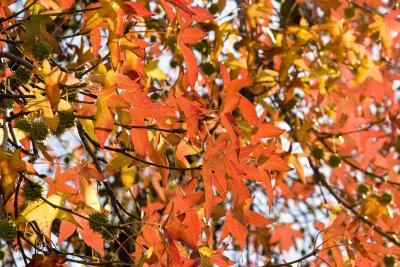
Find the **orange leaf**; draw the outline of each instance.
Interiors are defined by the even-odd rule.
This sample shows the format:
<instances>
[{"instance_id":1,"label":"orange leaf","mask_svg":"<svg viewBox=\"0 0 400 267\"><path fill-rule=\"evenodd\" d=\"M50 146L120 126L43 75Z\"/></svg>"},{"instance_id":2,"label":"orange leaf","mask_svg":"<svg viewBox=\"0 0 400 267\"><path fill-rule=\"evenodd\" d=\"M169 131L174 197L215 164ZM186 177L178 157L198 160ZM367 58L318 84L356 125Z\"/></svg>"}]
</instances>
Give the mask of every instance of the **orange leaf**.
<instances>
[{"instance_id":1,"label":"orange leaf","mask_svg":"<svg viewBox=\"0 0 400 267\"><path fill-rule=\"evenodd\" d=\"M241 248L243 250L245 246L247 233L247 230L245 225L244 222L240 221L233 215L231 211L227 211L226 218L221 231L221 236L219 242L220 243L224 240L229 233L238 241Z\"/></svg>"},{"instance_id":2,"label":"orange leaf","mask_svg":"<svg viewBox=\"0 0 400 267\"><path fill-rule=\"evenodd\" d=\"M202 29L195 27L189 27L191 28L186 28L179 32L178 36L177 37L177 41L181 43L189 44L193 44L198 42L204 38L207 34Z\"/></svg>"},{"instance_id":3,"label":"orange leaf","mask_svg":"<svg viewBox=\"0 0 400 267\"><path fill-rule=\"evenodd\" d=\"M155 15L155 14L151 12L142 5L140 3L132 2L125 2L125 4L129 6L136 14L142 17L148 16L152 16Z\"/></svg>"},{"instance_id":4,"label":"orange leaf","mask_svg":"<svg viewBox=\"0 0 400 267\"><path fill-rule=\"evenodd\" d=\"M98 52L100 48L101 44L101 35L100 28L98 27L94 27L90 34L90 38L93 51L93 56L96 58L98 56Z\"/></svg>"},{"instance_id":5,"label":"orange leaf","mask_svg":"<svg viewBox=\"0 0 400 267\"><path fill-rule=\"evenodd\" d=\"M291 171L292 169L292 168L288 166L286 162L281 158L277 156L270 156L266 162L267 163L263 164L263 167L271 171L271 170L280 171L285 171L283 172Z\"/></svg>"},{"instance_id":6,"label":"orange leaf","mask_svg":"<svg viewBox=\"0 0 400 267\"><path fill-rule=\"evenodd\" d=\"M276 137L282 134L284 131L283 129L279 128L273 124L269 123L262 123L256 127L255 135L252 137L258 140L262 138L267 138Z\"/></svg>"},{"instance_id":7,"label":"orange leaf","mask_svg":"<svg viewBox=\"0 0 400 267\"><path fill-rule=\"evenodd\" d=\"M186 64L188 81L191 88L194 88L195 85L197 80L198 74L198 64L194 54L192 50L188 47L182 43L180 43L179 46L181 50Z\"/></svg>"}]
</instances>

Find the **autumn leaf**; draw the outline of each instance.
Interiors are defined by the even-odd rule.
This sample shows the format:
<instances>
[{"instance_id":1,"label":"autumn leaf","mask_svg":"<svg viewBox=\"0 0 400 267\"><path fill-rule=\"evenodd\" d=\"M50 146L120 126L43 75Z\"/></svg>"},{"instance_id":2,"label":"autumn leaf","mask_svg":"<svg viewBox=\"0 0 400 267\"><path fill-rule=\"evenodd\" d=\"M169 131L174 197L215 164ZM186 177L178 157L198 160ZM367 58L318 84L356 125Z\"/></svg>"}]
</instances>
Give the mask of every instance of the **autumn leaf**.
<instances>
[{"instance_id":1,"label":"autumn leaf","mask_svg":"<svg viewBox=\"0 0 400 267\"><path fill-rule=\"evenodd\" d=\"M186 28L184 29L180 32L179 33L177 37L177 41L181 43L188 44L193 44L198 42L204 38L204 37L208 34L199 28L191 27L190 28Z\"/></svg>"},{"instance_id":2,"label":"autumn leaf","mask_svg":"<svg viewBox=\"0 0 400 267\"><path fill-rule=\"evenodd\" d=\"M274 228L275 229L271 237L270 241L271 243L278 242L279 242L280 246L281 249L285 251L289 251L293 244L296 238L302 238L303 234L299 231L292 228L291 224L287 224L283 225L275 225Z\"/></svg>"},{"instance_id":3,"label":"autumn leaf","mask_svg":"<svg viewBox=\"0 0 400 267\"><path fill-rule=\"evenodd\" d=\"M77 170L76 168L72 168L68 169L63 172L61 172L61 168L57 165L55 175L55 179L50 179L52 178L47 177L42 180L46 181L49 185L46 196L47 198L50 196L55 194L59 194L63 193L72 194L76 193L77 190L71 186L66 183L74 179L76 180L77 174Z\"/></svg>"},{"instance_id":4,"label":"autumn leaf","mask_svg":"<svg viewBox=\"0 0 400 267\"><path fill-rule=\"evenodd\" d=\"M383 17L379 15L375 15L373 16L374 22L368 26L372 30L372 32L376 32L378 31L382 39L382 42L388 56L391 57L392 55L393 46L393 42L392 31L397 32L399 35L400 31L400 23L397 19L398 16L400 12L395 10L388 12L385 17Z\"/></svg>"},{"instance_id":5,"label":"autumn leaf","mask_svg":"<svg viewBox=\"0 0 400 267\"><path fill-rule=\"evenodd\" d=\"M52 195L45 200L41 199L33 202L29 202L18 218L16 222L22 223L35 221L40 229L50 239L51 228L53 221L56 219L66 220L75 223L75 220L69 212L57 207L66 208L63 204L64 200L70 196L66 195Z\"/></svg>"},{"instance_id":6,"label":"autumn leaf","mask_svg":"<svg viewBox=\"0 0 400 267\"><path fill-rule=\"evenodd\" d=\"M90 38L92 45L93 52L93 56L96 58L98 56L98 52L100 48L101 44L101 34L100 29L99 27L95 27L91 32L90 34Z\"/></svg>"},{"instance_id":7,"label":"autumn leaf","mask_svg":"<svg viewBox=\"0 0 400 267\"><path fill-rule=\"evenodd\" d=\"M0 193L3 199L3 203L7 203L7 202L15 191L15 185L19 170L20 171L25 171L32 174L36 174L36 172L32 166L32 165L26 162L21 159L21 149L16 149L11 155L7 155L4 151L0 150Z\"/></svg>"},{"instance_id":8,"label":"autumn leaf","mask_svg":"<svg viewBox=\"0 0 400 267\"><path fill-rule=\"evenodd\" d=\"M59 255L53 254L46 255L38 254L33 254L32 256L32 260L25 266L28 267L48 267L52 266L61 267L66 267L69 265L65 264L64 264L67 260L67 259Z\"/></svg>"},{"instance_id":9,"label":"autumn leaf","mask_svg":"<svg viewBox=\"0 0 400 267\"><path fill-rule=\"evenodd\" d=\"M77 230L78 230L82 237L85 242L102 256L104 256L104 240L101 234L93 231L90 227L89 222L80 216L72 215L76 222L77 223L72 223L68 221L62 221L60 227L59 237L57 243L57 245L61 243L69 237ZM86 217L89 217L88 209L80 209L75 211L76 212Z\"/></svg>"},{"instance_id":10,"label":"autumn leaf","mask_svg":"<svg viewBox=\"0 0 400 267\"><path fill-rule=\"evenodd\" d=\"M231 211L228 211L226 215L225 221L222 227L222 232L219 241L220 244L226 237L229 233L237 240L242 250L245 247L247 231L246 226L243 220L243 218L236 218L234 214L233 215Z\"/></svg>"},{"instance_id":11,"label":"autumn leaf","mask_svg":"<svg viewBox=\"0 0 400 267\"><path fill-rule=\"evenodd\" d=\"M181 50L186 64L188 81L191 88L194 88L195 85L197 80L198 74L198 64L194 54L192 50L188 47L182 43L180 43L179 46Z\"/></svg>"},{"instance_id":12,"label":"autumn leaf","mask_svg":"<svg viewBox=\"0 0 400 267\"><path fill-rule=\"evenodd\" d=\"M34 69L34 73L40 76L44 79L45 89L46 95L51 107L52 111L55 112L61 100L61 91L59 85L71 85L80 83L80 80L65 72L61 71L59 67L52 67L46 58L43 62L42 68Z\"/></svg>"}]
</instances>

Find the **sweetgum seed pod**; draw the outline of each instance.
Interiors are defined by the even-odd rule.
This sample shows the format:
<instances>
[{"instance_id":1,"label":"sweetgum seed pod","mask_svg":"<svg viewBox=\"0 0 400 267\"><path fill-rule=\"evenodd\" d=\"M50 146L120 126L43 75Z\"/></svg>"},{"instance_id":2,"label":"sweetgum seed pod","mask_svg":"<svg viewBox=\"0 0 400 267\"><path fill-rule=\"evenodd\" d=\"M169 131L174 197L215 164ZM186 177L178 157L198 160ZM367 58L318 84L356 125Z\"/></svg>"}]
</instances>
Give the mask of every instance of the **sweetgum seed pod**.
<instances>
[{"instance_id":1,"label":"sweetgum seed pod","mask_svg":"<svg viewBox=\"0 0 400 267\"><path fill-rule=\"evenodd\" d=\"M59 122L58 127L55 133L56 136L59 136L67 130L75 126L75 117L74 112L64 111L60 111L58 112L59 118Z\"/></svg>"},{"instance_id":2,"label":"sweetgum seed pod","mask_svg":"<svg viewBox=\"0 0 400 267\"><path fill-rule=\"evenodd\" d=\"M386 267L391 267L395 266L395 261L396 261L394 257L395 256L389 255L385 255L383 260Z\"/></svg>"},{"instance_id":3,"label":"sweetgum seed pod","mask_svg":"<svg viewBox=\"0 0 400 267\"><path fill-rule=\"evenodd\" d=\"M32 128L32 124L31 121L24 119L19 119L15 124L15 128L17 128L24 131L29 132L31 132Z\"/></svg>"},{"instance_id":4,"label":"sweetgum seed pod","mask_svg":"<svg viewBox=\"0 0 400 267\"><path fill-rule=\"evenodd\" d=\"M378 200L381 204L386 205L390 204L393 201L394 197L392 193L390 192L384 192L380 197L379 195Z\"/></svg>"},{"instance_id":5,"label":"sweetgum seed pod","mask_svg":"<svg viewBox=\"0 0 400 267\"><path fill-rule=\"evenodd\" d=\"M215 71L216 70L215 66L211 63L208 62L203 64L202 63L201 67L203 71L206 75L212 75Z\"/></svg>"},{"instance_id":6,"label":"sweetgum seed pod","mask_svg":"<svg viewBox=\"0 0 400 267\"><path fill-rule=\"evenodd\" d=\"M44 190L43 186L39 183L31 182L33 183L26 183L24 186L23 190L22 195L25 201L30 202L36 201L36 200L40 199Z\"/></svg>"},{"instance_id":7,"label":"sweetgum seed pod","mask_svg":"<svg viewBox=\"0 0 400 267\"><path fill-rule=\"evenodd\" d=\"M103 231L103 225L99 224L100 223L110 223L109 222L107 215L99 212L94 212L96 213L92 213L89 217L90 221L89 220L89 225L92 230L96 232L102 233ZM98 223L95 222L100 222Z\"/></svg>"},{"instance_id":8,"label":"sweetgum seed pod","mask_svg":"<svg viewBox=\"0 0 400 267\"><path fill-rule=\"evenodd\" d=\"M47 124L43 122L34 122L32 123L32 127L31 134L32 132L32 137L38 141L42 141L46 140L50 133L50 130Z\"/></svg>"},{"instance_id":9,"label":"sweetgum seed pod","mask_svg":"<svg viewBox=\"0 0 400 267\"><path fill-rule=\"evenodd\" d=\"M14 75L18 80L20 82L24 84L30 83L29 82L32 80L33 76L33 72L32 74L29 70L22 66L19 66L15 72Z\"/></svg>"},{"instance_id":10,"label":"sweetgum seed pod","mask_svg":"<svg viewBox=\"0 0 400 267\"><path fill-rule=\"evenodd\" d=\"M312 155L314 158L319 160L323 158L323 154L324 154L322 147L318 146L319 147L315 147L312 151Z\"/></svg>"},{"instance_id":11,"label":"sweetgum seed pod","mask_svg":"<svg viewBox=\"0 0 400 267\"><path fill-rule=\"evenodd\" d=\"M13 222L12 222L8 220L4 220L0 221L0 239L2 239L5 241L13 241L16 237L17 233L17 229Z\"/></svg>"},{"instance_id":12,"label":"sweetgum seed pod","mask_svg":"<svg viewBox=\"0 0 400 267\"><path fill-rule=\"evenodd\" d=\"M341 159L339 155L338 154L335 154L331 155L329 159L328 164L333 168L339 167L341 163Z\"/></svg>"},{"instance_id":13,"label":"sweetgum seed pod","mask_svg":"<svg viewBox=\"0 0 400 267\"><path fill-rule=\"evenodd\" d=\"M52 47L46 42L42 40L33 45L32 49L32 53L35 58L36 59L41 62L45 59L49 58L52 52Z\"/></svg>"}]
</instances>

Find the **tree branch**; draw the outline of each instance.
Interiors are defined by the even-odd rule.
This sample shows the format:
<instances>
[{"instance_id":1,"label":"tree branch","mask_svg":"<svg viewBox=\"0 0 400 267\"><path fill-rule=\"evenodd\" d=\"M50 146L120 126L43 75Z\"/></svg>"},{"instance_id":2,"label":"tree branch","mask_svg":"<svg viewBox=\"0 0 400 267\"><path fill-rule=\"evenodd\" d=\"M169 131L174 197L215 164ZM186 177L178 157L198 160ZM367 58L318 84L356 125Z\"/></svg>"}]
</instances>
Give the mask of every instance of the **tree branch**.
<instances>
[{"instance_id":1,"label":"tree branch","mask_svg":"<svg viewBox=\"0 0 400 267\"><path fill-rule=\"evenodd\" d=\"M362 221L374 229L377 233L386 238L397 246L399 246L400 248L400 241L395 238L396 237L391 236L387 233L381 228L369 220L364 216L358 213L351 205L347 203L347 201L341 198L332 188L325 179L325 178L320 172L317 166L310 160L309 159L310 165L318 182L320 182L322 186L326 188L333 197L341 204L355 215Z\"/></svg>"},{"instance_id":2,"label":"tree branch","mask_svg":"<svg viewBox=\"0 0 400 267\"><path fill-rule=\"evenodd\" d=\"M36 66L31 63L10 53L6 52L4 52L0 51L0 58L7 58L16 62L25 67L29 69L34 69L35 67Z\"/></svg>"}]
</instances>

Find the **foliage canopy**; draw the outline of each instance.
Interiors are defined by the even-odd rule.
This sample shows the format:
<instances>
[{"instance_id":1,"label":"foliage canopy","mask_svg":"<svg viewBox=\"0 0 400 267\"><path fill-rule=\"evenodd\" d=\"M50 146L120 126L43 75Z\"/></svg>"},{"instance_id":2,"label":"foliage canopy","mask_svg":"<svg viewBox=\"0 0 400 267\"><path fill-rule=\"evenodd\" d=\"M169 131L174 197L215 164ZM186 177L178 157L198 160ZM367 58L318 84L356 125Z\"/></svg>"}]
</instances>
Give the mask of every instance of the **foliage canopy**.
<instances>
[{"instance_id":1,"label":"foliage canopy","mask_svg":"<svg viewBox=\"0 0 400 267\"><path fill-rule=\"evenodd\" d=\"M2 0L0 6L0 102L1 106L0 155L0 253L2 263L32 266L65 266L72 263L105 266L224 266L239 265L288 266L297 264L311 266L396 266L400 257L400 158L399 74L400 70L400 9L397 1L360 0L204 1L178 0L125 1L57 0Z\"/></svg>"}]
</instances>

